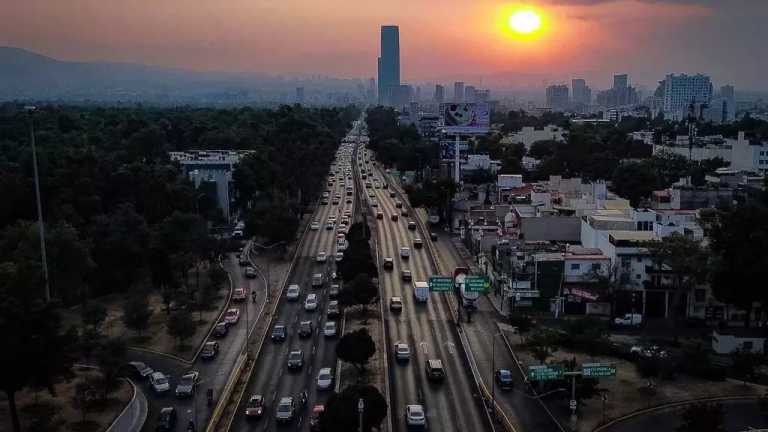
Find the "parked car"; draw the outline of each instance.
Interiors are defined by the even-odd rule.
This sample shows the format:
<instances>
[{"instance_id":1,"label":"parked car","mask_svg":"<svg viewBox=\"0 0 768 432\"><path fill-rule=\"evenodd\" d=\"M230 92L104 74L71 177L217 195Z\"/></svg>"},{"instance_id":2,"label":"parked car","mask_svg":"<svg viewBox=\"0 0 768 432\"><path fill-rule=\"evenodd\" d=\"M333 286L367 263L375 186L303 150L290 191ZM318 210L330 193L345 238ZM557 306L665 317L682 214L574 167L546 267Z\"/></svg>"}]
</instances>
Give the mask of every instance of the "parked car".
<instances>
[{"instance_id":1,"label":"parked car","mask_svg":"<svg viewBox=\"0 0 768 432\"><path fill-rule=\"evenodd\" d=\"M136 378L142 379L146 379L155 371L150 367L142 362L137 361L133 361L128 363L129 366L133 373Z\"/></svg>"},{"instance_id":2,"label":"parked car","mask_svg":"<svg viewBox=\"0 0 768 432\"><path fill-rule=\"evenodd\" d=\"M312 321L301 321L299 325L298 333L299 337L304 338L311 337L313 330L313 325Z\"/></svg>"},{"instance_id":3,"label":"parked car","mask_svg":"<svg viewBox=\"0 0 768 432\"><path fill-rule=\"evenodd\" d=\"M394 347L395 357L396 360L402 362L407 362L410 358L410 349L407 343L399 342L394 344L396 345Z\"/></svg>"},{"instance_id":4,"label":"parked car","mask_svg":"<svg viewBox=\"0 0 768 432\"><path fill-rule=\"evenodd\" d=\"M326 367L320 369L318 373L316 383L318 390L327 390L333 388L333 371L330 367Z\"/></svg>"},{"instance_id":5,"label":"parked car","mask_svg":"<svg viewBox=\"0 0 768 432\"><path fill-rule=\"evenodd\" d=\"M615 325L620 326L640 326L642 323L642 314L636 313L628 313L620 317L615 317L613 321Z\"/></svg>"},{"instance_id":6,"label":"parked car","mask_svg":"<svg viewBox=\"0 0 768 432\"><path fill-rule=\"evenodd\" d=\"M199 377L200 375L198 371L190 371L182 375L176 387L175 393L178 398L188 397L192 397L194 394L197 386L199 382Z\"/></svg>"},{"instance_id":7,"label":"parked car","mask_svg":"<svg viewBox=\"0 0 768 432\"><path fill-rule=\"evenodd\" d=\"M248 402L246 406L245 413L246 417L251 418L258 418L262 417L264 410L264 399L262 395L253 394L249 398Z\"/></svg>"},{"instance_id":8,"label":"parked car","mask_svg":"<svg viewBox=\"0 0 768 432\"><path fill-rule=\"evenodd\" d=\"M160 410L160 412L157 425L156 430L165 432L175 430L177 418L177 414L174 407L165 407Z\"/></svg>"},{"instance_id":9,"label":"parked car","mask_svg":"<svg viewBox=\"0 0 768 432\"><path fill-rule=\"evenodd\" d=\"M232 300L236 302L241 302L247 299L247 290L244 288L236 288L233 292L232 296Z\"/></svg>"},{"instance_id":10,"label":"parked car","mask_svg":"<svg viewBox=\"0 0 768 432\"><path fill-rule=\"evenodd\" d=\"M496 383L500 389L505 390L510 390L513 388L514 384L511 371L507 369L499 369L495 371L495 377Z\"/></svg>"},{"instance_id":11,"label":"parked car","mask_svg":"<svg viewBox=\"0 0 768 432\"><path fill-rule=\"evenodd\" d=\"M403 307L402 297L394 296L390 298L390 302L389 306L391 311L396 312L401 312Z\"/></svg>"},{"instance_id":12,"label":"parked car","mask_svg":"<svg viewBox=\"0 0 768 432\"><path fill-rule=\"evenodd\" d=\"M284 325L280 324L276 324L273 328L271 335L271 339L275 342L281 342L285 340L286 338L286 328Z\"/></svg>"},{"instance_id":13,"label":"parked car","mask_svg":"<svg viewBox=\"0 0 768 432\"><path fill-rule=\"evenodd\" d=\"M218 338L222 338L226 336L228 332L229 327L229 323L225 322L227 321L223 321L216 324L213 330L213 336Z\"/></svg>"},{"instance_id":14,"label":"parked car","mask_svg":"<svg viewBox=\"0 0 768 432\"><path fill-rule=\"evenodd\" d=\"M203 359L212 359L218 354L219 350L219 344L214 341L209 341L204 344L202 350L201 348L200 357Z\"/></svg>"},{"instance_id":15,"label":"parked car","mask_svg":"<svg viewBox=\"0 0 768 432\"><path fill-rule=\"evenodd\" d=\"M335 321L327 321L324 326L324 336L327 337L335 337L337 334L337 325Z\"/></svg>"},{"instance_id":16,"label":"parked car","mask_svg":"<svg viewBox=\"0 0 768 432\"><path fill-rule=\"evenodd\" d=\"M300 295L300 286L297 284L291 284L287 289L286 293L286 297L288 301L296 301L299 299Z\"/></svg>"},{"instance_id":17,"label":"parked car","mask_svg":"<svg viewBox=\"0 0 768 432\"><path fill-rule=\"evenodd\" d=\"M292 350L288 356L287 367L291 370L300 369L303 367L304 357L302 350Z\"/></svg>"},{"instance_id":18,"label":"parked car","mask_svg":"<svg viewBox=\"0 0 768 432\"><path fill-rule=\"evenodd\" d=\"M155 371L149 376L150 385L154 392L161 394L168 392L170 389L170 383L167 376L161 372Z\"/></svg>"},{"instance_id":19,"label":"parked car","mask_svg":"<svg viewBox=\"0 0 768 432\"><path fill-rule=\"evenodd\" d=\"M231 325L235 324L239 321L240 311L238 308L231 308L229 309L228 309L224 316L224 320Z\"/></svg>"},{"instance_id":20,"label":"parked car","mask_svg":"<svg viewBox=\"0 0 768 432\"><path fill-rule=\"evenodd\" d=\"M295 409L295 405L293 397L287 396L280 399L276 412L276 421L279 423L287 423L293 420Z\"/></svg>"}]
</instances>

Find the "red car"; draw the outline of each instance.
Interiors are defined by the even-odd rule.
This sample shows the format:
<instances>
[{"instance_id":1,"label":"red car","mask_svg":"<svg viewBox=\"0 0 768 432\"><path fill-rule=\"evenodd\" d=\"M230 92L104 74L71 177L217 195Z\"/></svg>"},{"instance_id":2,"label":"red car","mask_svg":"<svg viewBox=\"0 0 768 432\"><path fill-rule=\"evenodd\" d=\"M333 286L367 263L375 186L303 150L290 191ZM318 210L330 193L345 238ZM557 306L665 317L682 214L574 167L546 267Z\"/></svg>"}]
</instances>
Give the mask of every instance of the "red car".
<instances>
[{"instance_id":1,"label":"red car","mask_svg":"<svg viewBox=\"0 0 768 432\"><path fill-rule=\"evenodd\" d=\"M251 418L258 418L262 416L264 411L264 404L263 395L254 395L250 396L248 403L246 407L245 412L246 417Z\"/></svg>"},{"instance_id":2,"label":"red car","mask_svg":"<svg viewBox=\"0 0 768 432\"><path fill-rule=\"evenodd\" d=\"M224 321L232 325L236 324L239 320L240 312L240 310L236 308L230 308L232 309L228 309L224 316Z\"/></svg>"},{"instance_id":3,"label":"red car","mask_svg":"<svg viewBox=\"0 0 768 432\"><path fill-rule=\"evenodd\" d=\"M233 301L240 302L245 301L247 298L247 290L244 288L236 288L233 293L232 298Z\"/></svg>"},{"instance_id":4,"label":"red car","mask_svg":"<svg viewBox=\"0 0 768 432\"><path fill-rule=\"evenodd\" d=\"M315 405L312 409L310 416L310 431L320 431L320 423L319 421L320 417L324 411L324 405Z\"/></svg>"}]
</instances>

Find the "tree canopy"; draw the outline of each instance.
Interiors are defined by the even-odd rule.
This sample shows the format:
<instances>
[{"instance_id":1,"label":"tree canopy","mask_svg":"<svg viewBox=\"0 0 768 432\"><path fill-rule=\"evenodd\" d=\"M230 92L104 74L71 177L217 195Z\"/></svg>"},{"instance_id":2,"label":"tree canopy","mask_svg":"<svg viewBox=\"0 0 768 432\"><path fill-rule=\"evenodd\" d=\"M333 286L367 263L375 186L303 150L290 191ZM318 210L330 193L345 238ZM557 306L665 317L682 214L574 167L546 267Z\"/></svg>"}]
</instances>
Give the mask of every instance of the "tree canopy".
<instances>
[{"instance_id":1,"label":"tree canopy","mask_svg":"<svg viewBox=\"0 0 768 432\"><path fill-rule=\"evenodd\" d=\"M325 409L320 418L320 430L324 432L357 432L359 424L358 411L358 403L361 398L364 404L363 419L363 431L369 432L374 428L378 429L387 414L388 406L384 397L378 389L369 385L353 385L346 388L339 393L332 394L325 405Z\"/></svg>"}]
</instances>

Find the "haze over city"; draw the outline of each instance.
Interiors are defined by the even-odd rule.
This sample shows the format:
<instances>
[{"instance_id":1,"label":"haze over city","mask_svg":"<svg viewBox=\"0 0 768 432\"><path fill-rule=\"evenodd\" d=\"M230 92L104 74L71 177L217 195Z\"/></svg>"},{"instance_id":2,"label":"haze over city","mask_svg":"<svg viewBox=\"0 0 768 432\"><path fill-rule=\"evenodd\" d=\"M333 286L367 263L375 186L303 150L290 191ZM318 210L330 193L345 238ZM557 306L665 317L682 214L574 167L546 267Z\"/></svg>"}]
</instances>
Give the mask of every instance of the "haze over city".
<instances>
[{"instance_id":1,"label":"haze over city","mask_svg":"<svg viewBox=\"0 0 768 432\"><path fill-rule=\"evenodd\" d=\"M447 82L455 79L482 82L485 87L524 88L583 77L595 88L609 88L614 73L630 73L633 84L651 88L669 72L708 73L716 83L731 83L742 89L764 90L768 58L764 56L768 27L762 24L768 11L768 2L757 0L662 1L658 0L557 0L524 2L436 0L371 2L332 0L317 2L289 0L279 2L236 0L221 2L184 0L112 2L89 0L55 1L33 0L7 2L3 6L3 24L0 28L0 45L22 48L61 60L125 62L204 71L246 72L279 75L319 75L363 79L376 76L380 25L393 24L400 26L402 80L409 82ZM510 9L528 7L540 14L546 27L534 38L516 38L504 28Z\"/></svg>"}]
</instances>

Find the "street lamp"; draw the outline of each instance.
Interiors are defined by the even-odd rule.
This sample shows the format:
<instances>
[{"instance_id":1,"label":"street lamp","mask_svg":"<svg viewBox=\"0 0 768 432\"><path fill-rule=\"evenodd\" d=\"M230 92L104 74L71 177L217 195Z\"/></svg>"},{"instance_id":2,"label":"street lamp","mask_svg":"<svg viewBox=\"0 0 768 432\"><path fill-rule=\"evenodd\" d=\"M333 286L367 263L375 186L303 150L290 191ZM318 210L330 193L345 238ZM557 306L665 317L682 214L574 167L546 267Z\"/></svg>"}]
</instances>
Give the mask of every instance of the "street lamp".
<instances>
[{"instance_id":1,"label":"street lamp","mask_svg":"<svg viewBox=\"0 0 768 432\"><path fill-rule=\"evenodd\" d=\"M51 293L45 243L45 235L40 190L35 138L33 115L37 110L35 106L26 106L25 109L29 118L30 138L32 151L34 180L35 182L36 204L37 208L39 236L45 289L45 299L46 303L50 301L52 297Z\"/></svg>"},{"instance_id":2,"label":"street lamp","mask_svg":"<svg viewBox=\"0 0 768 432\"><path fill-rule=\"evenodd\" d=\"M494 414L494 418L496 418L496 411L495 406L496 408L495 389L495 346L497 337L501 336L501 332L495 332L492 337L492 350L491 373L491 389L492 403L492 407Z\"/></svg>"},{"instance_id":3,"label":"street lamp","mask_svg":"<svg viewBox=\"0 0 768 432\"><path fill-rule=\"evenodd\" d=\"M359 398L358 403L359 424L359 431L357 432L363 432L363 422L364 404L364 400L361 398Z\"/></svg>"}]
</instances>

